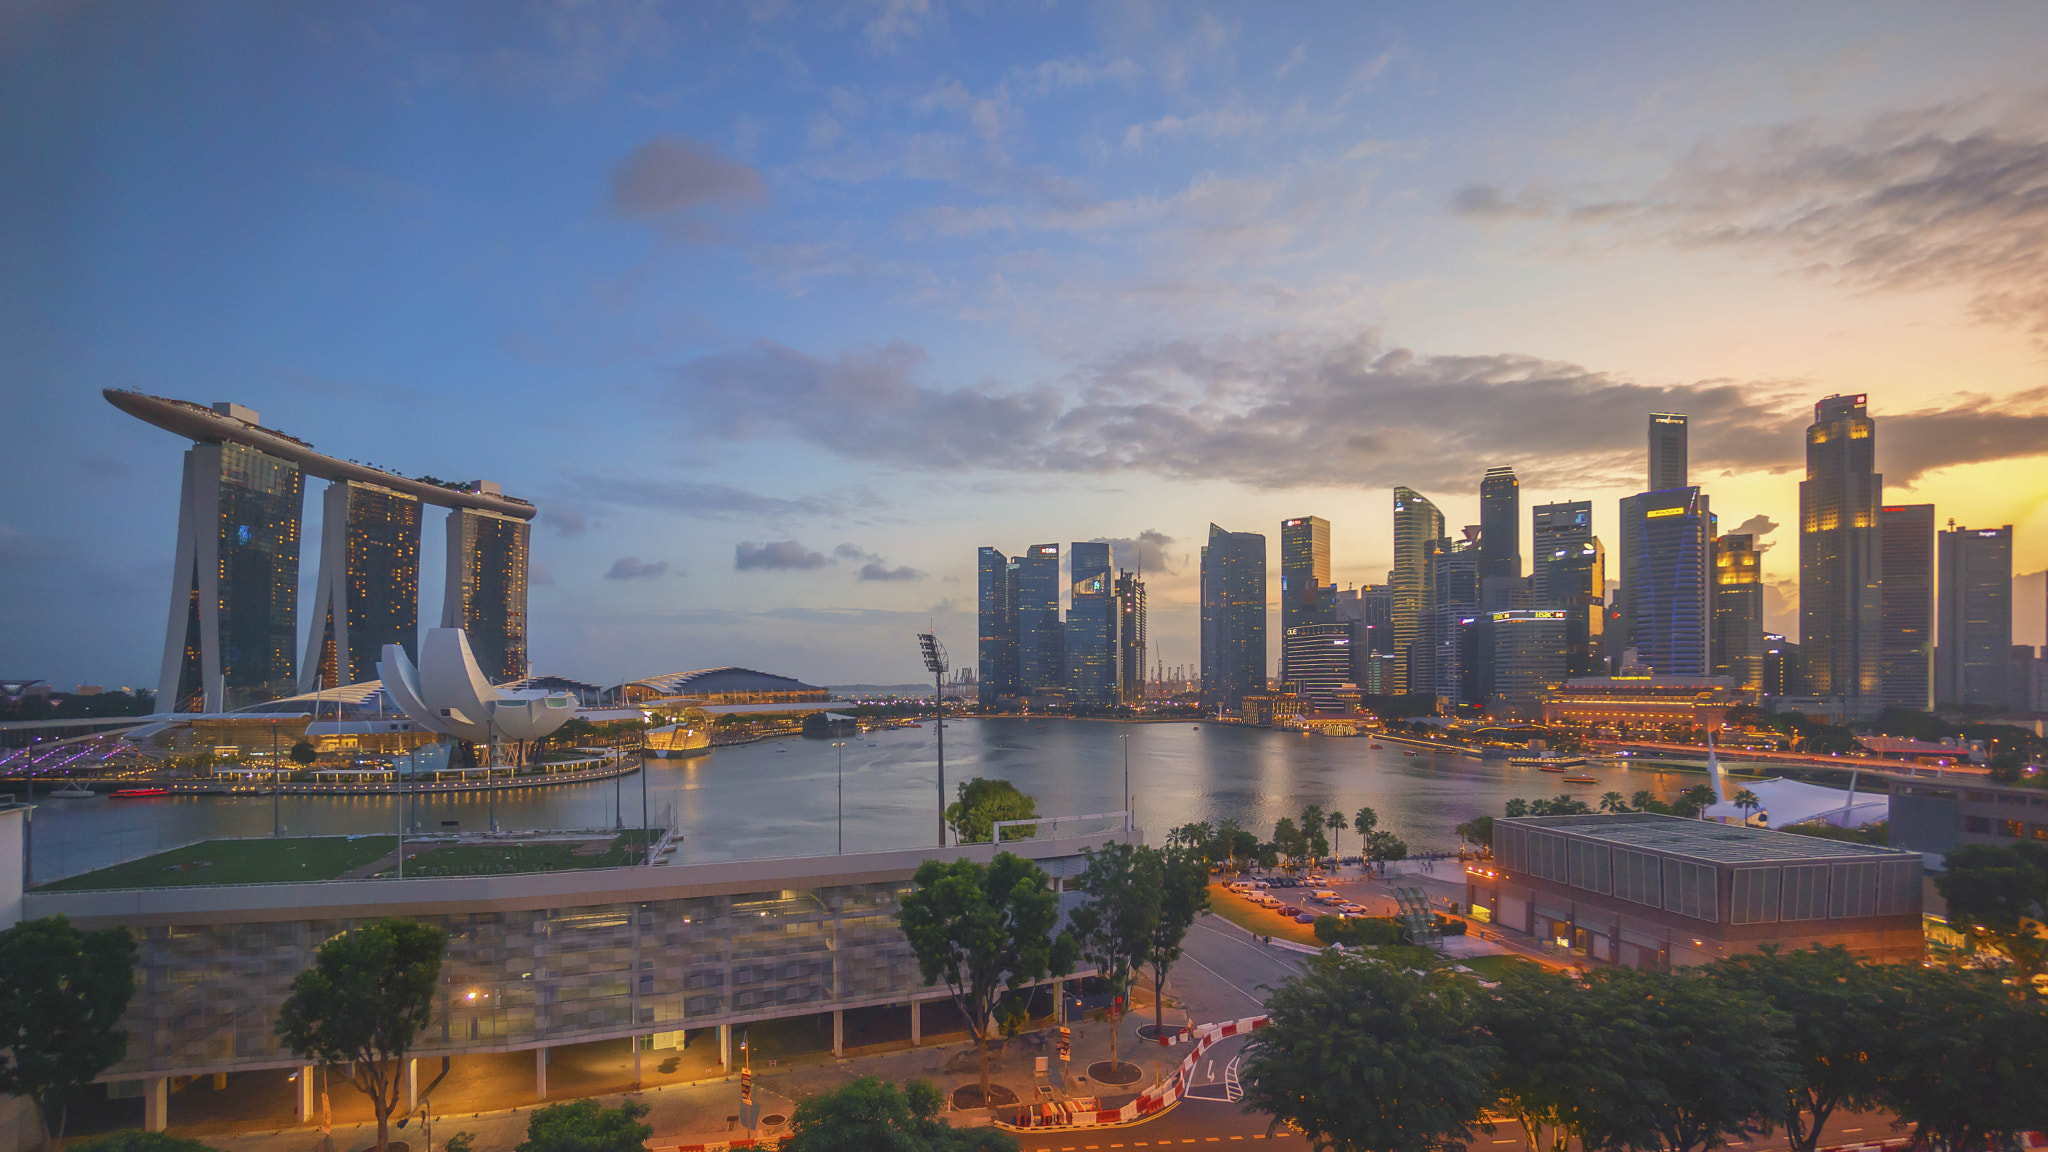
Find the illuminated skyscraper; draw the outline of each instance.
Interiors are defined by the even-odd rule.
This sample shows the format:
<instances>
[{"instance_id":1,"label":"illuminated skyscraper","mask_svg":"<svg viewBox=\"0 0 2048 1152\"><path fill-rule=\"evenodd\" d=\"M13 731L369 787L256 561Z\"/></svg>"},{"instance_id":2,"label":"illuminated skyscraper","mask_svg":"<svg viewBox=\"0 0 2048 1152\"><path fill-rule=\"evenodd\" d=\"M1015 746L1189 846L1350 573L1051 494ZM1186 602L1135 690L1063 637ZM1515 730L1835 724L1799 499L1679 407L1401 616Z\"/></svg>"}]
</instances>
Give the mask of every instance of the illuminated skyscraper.
<instances>
[{"instance_id":1,"label":"illuminated skyscraper","mask_svg":"<svg viewBox=\"0 0 2048 1152\"><path fill-rule=\"evenodd\" d=\"M1066 622L1066 666L1069 701L1078 707L1109 708L1117 704L1120 682L1118 605L1114 587L1114 561L1112 545L1101 542L1085 542L1071 544L1071 590Z\"/></svg>"},{"instance_id":2,"label":"illuminated skyscraper","mask_svg":"<svg viewBox=\"0 0 2048 1152\"><path fill-rule=\"evenodd\" d=\"M993 706L998 698L1018 695L1019 668L1018 663L1017 564L993 547L983 546L978 551L978 679L980 705L985 708Z\"/></svg>"},{"instance_id":3,"label":"illuminated skyscraper","mask_svg":"<svg viewBox=\"0 0 2048 1152\"><path fill-rule=\"evenodd\" d=\"M1931 504L1883 506L1881 510L1882 556L1880 663L1881 697L1884 706L1926 711L1934 707L1933 676L1935 641L1935 507Z\"/></svg>"},{"instance_id":4,"label":"illuminated skyscraper","mask_svg":"<svg viewBox=\"0 0 2048 1152\"><path fill-rule=\"evenodd\" d=\"M1622 588L1629 646L1635 650L1637 663L1651 668L1656 675L1697 677L1711 675L1711 635L1712 545L1716 528L1707 497L1696 486L1642 493L1621 500Z\"/></svg>"},{"instance_id":5,"label":"illuminated skyscraper","mask_svg":"<svg viewBox=\"0 0 2048 1152\"><path fill-rule=\"evenodd\" d=\"M1603 675L1606 663L1605 625L1607 614L1605 599L1605 549L1596 537L1559 546L1546 561L1544 584L1535 590L1544 603L1564 612L1568 674L1574 676Z\"/></svg>"},{"instance_id":6,"label":"illuminated skyscraper","mask_svg":"<svg viewBox=\"0 0 2048 1152\"><path fill-rule=\"evenodd\" d=\"M217 712L292 695L303 488L303 475L296 463L236 442L196 443L185 455L170 617L157 701L164 710ZM256 424L257 414L235 404L216 405L222 415Z\"/></svg>"},{"instance_id":7,"label":"illuminated skyscraper","mask_svg":"<svg viewBox=\"0 0 2048 1152\"><path fill-rule=\"evenodd\" d=\"M1765 647L1763 623L1763 586L1761 578L1761 554L1755 546L1755 536L1748 534L1727 534L1718 538L1714 554L1715 578L1713 597L1714 640L1713 653L1714 675L1733 677L1739 687L1753 691L1761 690L1764 680Z\"/></svg>"},{"instance_id":8,"label":"illuminated skyscraper","mask_svg":"<svg viewBox=\"0 0 2048 1152\"><path fill-rule=\"evenodd\" d=\"M1119 638L1120 669L1118 694L1120 703L1133 706L1142 704L1145 697L1145 676L1149 651L1146 597L1146 586L1136 573L1120 570L1115 584Z\"/></svg>"},{"instance_id":9,"label":"illuminated skyscraper","mask_svg":"<svg viewBox=\"0 0 2048 1152\"><path fill-rule=\"evenodd\" d=\"M1201 659L1205 707L1235 710L1245 695L1265 692L1267 675L1266 628L1266 539L1262 534L1226 532L1212 523L1207 544L1201 550Z\"/></svg>"},{"instance_id":10,"label":"illuminated skyscraper","mask_svg":"<svg viewBox=\"0 0 2048 1152\"><path fill-rule=\"evenodd\" d=\"M446 517L447 555L441 628L464 628L480 671L495 683L522 678L530 674L526 636L530 522L484 509L456 508Z\"/></svg>"},{"instance_id":11,"label":"illuminated skyscraper","mask_svg":"<svg viewBox=\"0 0 2048 1152\"><path fill-rule=\"evenodd\" d=\"M1652 413L1649 418L1648 492L1688 487L1688 417L1682 414L1666 413Z\"/></svg>"},{"instance_id":12,"label":"illuminated skyscraper","mask_svg":"<svg viewBox=\"0 0 2048 1152\"><path fill-rule=\"evenodd\" d=\"M1547 567L1551 558L1562 550L1593 539L1590 501L1569 501L1535 506L1532 512L1532 586L1541 595L1548 588Z\"/></svg>"},{"instance_id":13,"label":"illuminated skyscraper","mask_svg":"<svg viewBox=\"0 0 2048 1152\"><path fill-rule=\"evenodd\" d=\"M1392 625L1398 672L1394 694L1433 691L1429 629L1430 615L1433 609L1429 554L1430 544L1444 536L1444 520L1440 511L1426 498L1406 487L1394 488L1394 565L1391 573Z\"/></svg>"},{"instance_id":14,"label":"illuminated skyscraper","mask_svg":"<svg viewBox=\"0 0 2048 1152\"><path fill-rule=\"evenodd\" d=\"M1066 683L1065 662L1065 635L1060 616L1060 550L1057 544L1030 545L1021 559L1018 574L1017 617L1021 693L1048 688L1064 688Z\"/></svg>"},{"instance_id":15,"label":"illuminated skyscraper","mask_svg":"<svg viewBox=\"0 0 2048 1152\"><path fill-rule=\"evenodd\" d=\"M1331 622L1324 604L1325 590L1331 586L1330 561L1330 523L1320 517L1308 516L1291 518L1282 522L1281 625L1283 638L1290 630L1305 625ZM1280 676L1283 683L1290 679L1287 650L1283 642L1281 657Z\"/></svg>"},{"instance_id":16,"label":"illuminated skyscraper","mask_svg":"<svg viewBox=\"0 0 2048 1152\"><path fill-rule=\"evenodd\" d=\"M1938 703L2005 707L2012 646L2012 526L1976 530L1954 527L1952 520L1949 529L1940 532L1935 694Z\"/></svg>"},{"instance_id":17,"label":"illuminated skyscraper","mask_svg":"<svg viewBox=\"0 0 2048 1152\"><path fill-rule=\"evenodd\" d=\"M1341 694L1348 688L1355 688L1352 652L1354 643L1350 626L1340 623L1318 623L1297 626L1284 632L1282 642L1285 662L1293 671L1290 684L1318 710L1341 710L1344 706Z\"/></svg>"},{"instance_id":18,"label":"illuminated skyscraper","mask_svg":"<svg viewBox=\"0 0 2048 1152\"><path fill-rule=\"evenodd\" d=\"M1816 404L1814 422L1806 431L1807 478L1800 485L1800 596L1801 646L1809 689L1816 696L1856 699L1879 695L1881 662L1882 570L1881 476L1874 471L1875 426L1866 409L1867 396L1830 396Z\"/></svg>"},{"instance_id":19,"label":"illuminated skyscraper","mask_svg":"<svg viewBox=\"0 0 2048 1152\"><path fill-rule=\"evenodd\" d=\"M1519 481L1511 467L1495 467L1487 470L1480 487L1481 519L1480 556L1480 576L1518 578L1522 575L1522 559L1519 546Z\"/></svg>"},{"instance_id":20,"label":"illuminated skyscraper","mask_svg":"<svg viewBox=\"0 0 2048 1152\"><path fill-rule=\"evenodd\" d=\"M377 679L376 665L385 644L401 644L410 659L417 659L421 503L416 497L374 484L345 480L330 482L324 495L321 546L311 631L297 681L300 693Z\"/></svg>"},{"instance_id":21,"label":"illuminated skyscraper","mask_svg":"<svg viewBox=\"0 0 2048 1152\"><path fill-rule=\"evenodd\" d=\"M1483 543L1442 539L1432 542L1429 553L1432 594L1427 633L1432 677L1427 688L1444 708L1465 704L1483 704L1480 618L1481 567L1484 562Z\"/></svg>"}]
</instances>

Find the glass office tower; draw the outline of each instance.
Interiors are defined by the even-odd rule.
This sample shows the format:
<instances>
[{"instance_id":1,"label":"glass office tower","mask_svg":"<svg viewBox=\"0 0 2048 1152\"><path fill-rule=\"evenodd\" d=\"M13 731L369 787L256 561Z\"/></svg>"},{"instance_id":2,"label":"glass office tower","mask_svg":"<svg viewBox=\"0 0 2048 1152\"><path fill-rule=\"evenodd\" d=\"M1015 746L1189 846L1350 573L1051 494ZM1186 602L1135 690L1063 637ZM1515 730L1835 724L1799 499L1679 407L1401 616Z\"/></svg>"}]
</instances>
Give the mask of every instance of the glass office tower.
<instances>
[{"instance_id":1,"label":"glass office tower","mask_svg":"<svg viewBox=\"0 0 2048 1152\"><path fill-rule=\"evenodd\" d=\"M164 710L218 712L292 695L297 629L296 610L304 478L297 464L233 442L196 443L185 455L173 587L158 700Z\"/></svg>"},{"instance_id":2,"label":"glass office tower","mask_svg":"<svg viewBox=\"0 0 2048 1152\"><path fill-rule=\"evenodd\" d=\"M1487 471L1480 486L1481 522L1480 550L1480 577L1519 578L1522 574L1522 561L1519 545L1519 481L1511 467L1495 467Z\"/></svg>"},{"instance_id":3,"label":"glass office tower","mask_svg":"<svg viewBox=\"0 0 2048 1152\"><path fill-rule=\"evenodd\" d=\"M1881 507L1882 555L1880 662L1880 694L1884 706L1926 711L1933 708L1936 507L1931 504L1885 506Z\"/></svg>"},{"instance_id":4,"label":"glass office tower","mask_svg":"<svg viewBox=\"0 0 2048 1152\"><path fill-rule=\"evenodd\" d=\"M1881 662L1882 565L1881 475L1874 471L1875 423L1867 414L1867 396L1830 396L1816 404L1814 422L1806 431L1806 479L1800 483L1800 600L1801 644L1808 684L1814 695L1853 699L1879 696Z\"/></svg>"},{"instance_id":5,"label":"glass office tower","mask_svg":"<svg viewBox=\"0 0 2048 1152\"><path fill-rule=\"evenodd\" d=\"M1552 557L1563 550L1593 539L1590 501L1570 501L1535 506L1532 512L1532 586L1539 596L1547 593L1548 583L1547 567Z\"/></svg>"},{"instance_id":6,"label":"glass office tower","mask_svg":"<svg viewBox=\"0 0 2048 1152\"><path fill-rule=\"evenodd\" d=\"M982 546L978 551L978 650L979 702L984 709L993 706L998 698L1017 695L1018 670L1016 565L994 547Z\"/></svg>"},{"instance_id":7,"label":"glass office tower","mask_svg":"<svg viewBox=\"0 0 2048 1152\"><path fill-rule=\"evenodd\" d=\"M1711 635L1712 543L1716 533L1708 498L1696 487L1641 493L1621 500L1623 552L1622 585L1630 646L1636 651L1636 663L1650 667L1656 675L1697 677L1711 674Z\"/></svg>"},{"instance_id":8,"label":"glass office tower","mask_svg":"<svg viewBox=\"0 0 2048 1152\"><path fill-rule=\"evenodd\" d=\"M1309 516L1292 518L1282 522L1281 609L1282 644L1280 678L1283 683L1290 681L1287 648L1283 639L1292 629L1306 625L1332 622L1324 602L1325 590L1331 587L1330 556L1330 523L1320 517Z\"/></svg>"},{"instance_id":9,"label":"glass office tower","mask_svg":"<svg viewBox=\"0 0 2048 1152\"><path fill-rule=\"evenodd\" d=\"M1755 545L1753 534L1730 534L1718 537L1714 554L1715 576L1713 599L1714 635L1712 652L1715 675L1731 677L1743 690L1760 691L1764 680L1763 584L1761 578L1761 554Z\"/></svg>"},{"instance_id":10,"label":"glass office tower","mask_svg":"<svg viewBox=\"0 0 2048 1152\"><path fill-rule=\"evenodd\" d=\"M314 624L299 671L298 691L353 684L378 678L376 666L385 644L402 644L409 658L417 660L421 503L417 498L373 484L347 480L330 482L324 495L321 549L313 613Z\"/></svg>"},{"instance_id":11,"label":"glass office tower","mask_svg":"<svg viewBox=\"0 0 2048 1152\"><path fill-rule=\"evenodd\" d=\"M495 683L528 676L527 619L530 522L479 509L452 509L447 520L447 558L442 627L464 629L481 672Z\"/></svg>"},{"instance_id":12,"label":"glass office tower","mask_svg":"<svg viewBox=\"0 0 2048 1152\"><path fill-rule=\"evenodd\" d=\"M1019 689L1022 694L1049 688L1064 688L1066 683L1065 662L1065 638L1060 616L1060 547L1056 544L1031 545L1021 559L1018 572L1017 615L1020 679Z\"/></svg>"},{"instance_id":13,"label":"glass office tower","mask_svg":"<svg viewBox=\"0 0 2048 1152\"><path fill-rule=\"evenodd\" d=\"M1939 567L1935 693L1938 704L2005 706L2012 645L2012 527L1977 530L1955 527L1952 520L1949 529L1939 532Z\"/></svg>"},{"instance_id":14,"label":"glass office tower","mask_svg":"<svg viewBox=\"0 0 2048 1152\"><path fill-rule=\"evenodd\" d=\"M1066 656L1069 702L1078 707L1109 708L1116 705L1120 681L1118 606L1114 586L1114 561L1112 545L1101 542L1072 543L1070 562L1072 579L1066 625Z\"/></svg>"},{"instance_id":15,"label":"glass office tower","mask_svg":"<svg viewBox=\"0 0 2048 1152\"><path fill-rule=\"evenodd\" d=\"M1201 550L1201 659L1204 705L1208 708L1237 709L1245 694L1265 692L1267 671L1266 634L1266 539L1262 534L1228 532L1211 523L1208 542Z\"/></svg>"},{"instance_id":16,"label":"glass office tower","mask_svg":"<svg viewBox=\"0 0 2048 1152\"><path fill-rule=\"evenodd\" d=\"M1146 586L1136 573L1120 570L1115 585L1119 639L1120 672L1118 694L1120 703L1136 707L1143 703L1149 649L1147 631Z\"/></svg>"},{"instance_id":17,"label":"glass office tower","mask_svg":"<svg viewBox=\"0 0 2048 1152\"><path fill-rule=\"evenodd\" d=\"M1391 573L1392 623L1397 670L1394 694L1433 691L1429 629L1432 601L1429 550L1432 543L1444 537L1444 520L1440 511L1426 498L1406 487L1394 488L1394 565Z\"/></svg>"},{"instance_id":18,"label":"glass office tower","mask_svg":"<svg viewBox=\"0 0 2048 1152\"><path fill-rule=\"evenodd\" d=\"M1605 675L1606 655L1605 550L1596 537L1559 546L1545 562L1545 581L1536 592L1548 604L1564 612L1568 675L1574 676Z\"/></svg>"},{"instance_id":19,"label":"glass office tower","mask_svg":"<svg viewBox=\"0 0 2048 1152\"><path fill-rule=\"evenodd\" d=\"M1428 633L1432 679L1426 688L1436 696L1440 706L1483 703L1480 685L1485 673L1478 649L1480 641L1478 625L1484 556L1482 544L1443 539L1433 542L1429 550L1432 594Z\"/></svg>"},{"instance_id":20,"label":"glass office tower","mask_svg":"<svg viewBox=\"0 0 2048 1152\"><path fill-rule=\"evenodd\" d=\"M1651 413L1648 425L1648 492L1688 487L1688 416L1674 413Z\"/></svg>"},{"instance_id":21,"label":"glass office tower","mask_svg":"<svg viewBox=\"0 0 2048 1152\"><path fill-rule=\"evenodd\" d=\"M1317 623L1297 626L1284 632L1282 637L1283 659L1292 671L1292 679L1288 682L1296 692L1310 701L1317 711L1341 711L1346 707L1342 693L1348 688L1355 688L1352 651L1354 643L1349 625L1342 623Z\"/></svg>"}]
</instances>

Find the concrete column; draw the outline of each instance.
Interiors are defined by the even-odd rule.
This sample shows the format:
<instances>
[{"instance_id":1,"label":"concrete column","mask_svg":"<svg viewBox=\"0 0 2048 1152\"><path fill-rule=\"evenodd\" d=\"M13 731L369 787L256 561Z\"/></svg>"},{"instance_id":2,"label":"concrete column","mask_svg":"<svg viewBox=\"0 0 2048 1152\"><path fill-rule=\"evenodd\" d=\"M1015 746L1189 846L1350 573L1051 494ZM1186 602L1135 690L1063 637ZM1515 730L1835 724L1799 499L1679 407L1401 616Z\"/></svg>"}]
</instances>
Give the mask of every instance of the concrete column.
<instances>
[{"instance_id":1,"label":"concrete column","mask_svg":"<svg viewBox=\"0 0 2048 1152\"><path fill-rule=\"evenodd\" d=\"M837 1057L844 1055L844 1029L843 1010L834 1010L832 1014L833 1018L833 1054Z\"/></svg>"},{"instance_id":2,"label":"concrete column","mask_svg":"<svg viewBox=\"0 0 2048 1152\"><path fill-rule=\"evenodd\" d=\"M405 1072L407 1096L407 1108L408 1114L418 1108L419 1085L418 1072L418 1058L408 1058L405 1063Z\"/></svg>"},{"instance_id":3,"label":"concrete column","mask_svg":"<svg viewBox=\"0 0 2048 1152\"><path fill-rule=\"evenodd\" d=\"M546 1047L535 1048L535 1062L536 1090L538 1098L545 1100L548 1094L547 1079L547 1063L548 1051Z\"/></svg>"},{"instance_id":4,"label":"concrete column","mask_svg":"<svg viewBox=\"0 0 2048 1152\"><path fill-rule=\"evenodd\" d=\"M1064 979L1056 976L1052 982L1053 1006L1054 1004L1053 1018L1056 1026L1065 1024L1064 993Z\"/></svg>"},{"instance_id":5,"label":"concrete column","mask_svg":"<svg viewBox=\"0 0 2048 1152\"><path fill-rule=\"evenodd\" d=\"M148 1080L145 1085L145 1129L150 1132L164 1132L168 1124L168 1079L160 1077Z\"/></svg>"},{"instance_id":6,"label":"concrete column","mask_svg":"<svg viewBox=\"0 0 2048 1152\"><path fill-rule=\"evenodd\" d=\"M637 1088L641 1083L642 1077L642 1037L636 1035L630 1038L633 1052L633 1082Z\"/></svg>"},{"instance_id":7,"label":"concrete column","mask_svg":"<svg viewBox=\"0 0 2048 1152\"><path fill-rule=\"evenodd\" d=\"M732 1064L732 1049L731 1028L730 1024L719 1024L718 1029L719 1063L722 1070L730 1071Z\"/></svg>"},{"instance_id":8,"label":"concrete column","mask_svg":"<svg viewBox=\"0 0 2048 1152\"><path fill-rule=\"evenodd\" d=\"M304 1066L298 1070L296 1100L296 1117L299 1122L306 1123L313 1119L315 1108L315 1095L314 1084L315 1070L314 1066Z\"/></svg>"},{"instance_id":9,"label":"concrete column","mask_svg":"<svg viewBox=\"0 0 2048 1152\"><path fill-rule=\"evenodd\" d=\"M913 1046L921 1045L921 1003L913 998L910 1002L911 1036L911 1042Z\"/></svg>"}]
</instances>

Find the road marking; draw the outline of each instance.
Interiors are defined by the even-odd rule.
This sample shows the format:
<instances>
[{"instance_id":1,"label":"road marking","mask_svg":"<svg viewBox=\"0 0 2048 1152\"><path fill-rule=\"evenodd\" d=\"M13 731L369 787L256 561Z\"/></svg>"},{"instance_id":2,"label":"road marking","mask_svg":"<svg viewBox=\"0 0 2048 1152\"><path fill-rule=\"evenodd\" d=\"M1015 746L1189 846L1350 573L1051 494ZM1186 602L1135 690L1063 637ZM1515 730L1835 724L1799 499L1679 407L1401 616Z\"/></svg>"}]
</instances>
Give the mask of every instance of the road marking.
<instances>
[{"instance_id":1,"label":"road marking","mask_svg":"<svg viewBox=\"0 0 2048 1152\"><path fill-rule=\"evenodd\" d=\"M1858 1127L1860 1128L1849 1128L1841 1130L1846 1134L1847 1133L1861 1132L1865 1129Z\"/></svg>"},{"instance_id":2,"label":"road marking","mask_svg":"<svg viewBox=\"0 0 2048 1152\"><path fill-rule=\"evenodd\" d=\"M1492 1141L1492 1143L1497 1145L1502 1144L1512 1144L1520 1142L1516 1139L1509 1139Z\"/></svg>"}]
</instances>

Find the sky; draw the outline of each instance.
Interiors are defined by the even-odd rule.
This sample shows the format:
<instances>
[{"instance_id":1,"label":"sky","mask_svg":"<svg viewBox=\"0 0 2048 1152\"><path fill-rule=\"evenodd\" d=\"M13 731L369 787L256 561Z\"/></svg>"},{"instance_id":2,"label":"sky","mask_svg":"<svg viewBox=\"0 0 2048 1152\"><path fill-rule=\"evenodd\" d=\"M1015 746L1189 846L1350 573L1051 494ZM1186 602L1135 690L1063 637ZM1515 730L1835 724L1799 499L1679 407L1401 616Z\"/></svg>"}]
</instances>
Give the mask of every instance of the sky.
<instances>
[{"instance_id":1,"label":"sky","mask_svg":"<svg viewBox=\"0 0 2048 1152\"><path fill-rule=\"evenodd\" d=\"M1422 490L1455 526L1474 522L1485 468L1512 465L1534 503L1587 498L1611 543L1619 498L1642 488L1648 412L1690 413L1693 469L1726 530L1763 530L1771 627L1796 635L1797 486L1812 403L1832 393L1869 394L1887 503L1933 502L1942 521L2016 528L2018 642L2042 644L2048 494L2048 7L2038 4L959 4L938 0L685 4L511 3L16 4L0 9L0 418L10 498L0 505L0 672L58 683L153 684L162 651L182 442L105 404L103 387L243 405L322 450L414 474L490 479L536 502L530 648L536 670L601 682L731 663L833 684L918 679L914 632L935 625L961 665L973 663L976 547L1107 539L1148 578L1155 665L1197 663L1197 550L1210 525L1266 533L1275 566L1281 518L1328 518L1338 583L1383 582L1391 559L1391 487ZM439 618L441 526L428 517L422 620ZM311 599L319 508L310 491L301 578Z\"/></svg>"}]
</instances>

